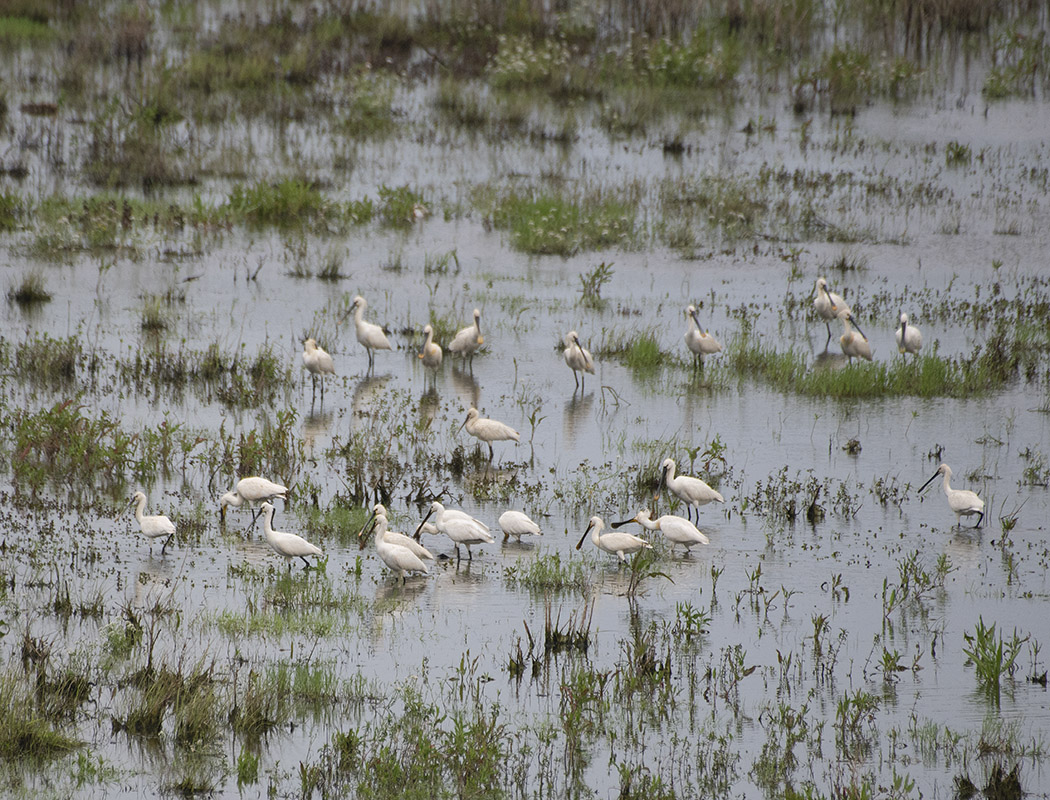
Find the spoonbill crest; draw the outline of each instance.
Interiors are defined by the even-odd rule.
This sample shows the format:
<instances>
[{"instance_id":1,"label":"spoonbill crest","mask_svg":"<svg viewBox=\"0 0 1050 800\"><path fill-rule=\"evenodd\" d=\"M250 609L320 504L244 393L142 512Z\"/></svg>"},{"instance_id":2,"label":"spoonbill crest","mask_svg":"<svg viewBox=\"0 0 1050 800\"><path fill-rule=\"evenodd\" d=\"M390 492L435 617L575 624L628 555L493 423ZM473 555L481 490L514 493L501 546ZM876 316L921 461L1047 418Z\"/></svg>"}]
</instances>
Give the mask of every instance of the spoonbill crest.
<instances>
[{"instance_id":1,"label":"spoonbill crest","mask_svg":"<svg viewBox=\"0 0 1050 800\"><path fill-rule=\"evenodd\" d=\"M840 339L840 344L842 351L850 360L855 356L870 361L872 360L872 351L867 338L853 319L851 312L847 309L840 315L844 328L844 332ZM850 328L856 328L857 335Z\"/></svg>"},{"instance_id":2,"label":"spoonbill crest","mask_svg":"<svg viewBox=\"0 0 1050 800\"><path fill-rule=\"evenodd\" d=\"M274 506L268 502L264 502L261 507L265 539L274 552L285 558L290 571L293 558L299 557L309 569L310 564L305 557L311 555L318 556L322 555L322 550L298 535L274 530L272 526L272 521L275 511Z\"/></svg>"},{"instance_id":3,"label":"spoonbill crest","mask_svg":"<svg viewBox=\"0 0 1050 800\"><path fill-rule=\"evenodd\" d=\"M472 560L471 545L495 543L493 538L484 524L462 512L454 515L448 513L442 504L433 500L430 510L417 530L414 536L418 539L425 523L433 516L433 528L447 536L454 544L458 561L460 557L459 548L460 544L464 545L468 552L468 560Z\"/></svg>"},{"instance_id":4,"label":"spoonbill crest","mask_svg":"<svg viewBox=\"0 0 1050 800\"><path fill-rule=\"evenodd\" d=\"M697 521L699 521L699 507L712 502L725 503L723 496L712 488L702 480L689 476L676 476L676 464L673 459L667 458L661 464L661 485L665 485L671 493L687 505L687 519L691 520L690 509L695 509L697 513Z\"/></svg>"},{"instance_id":5,"label":"spoonbill crest","mask_svg":"<svg viewBox=\"0 0 1050 800\"><path fill-rule=\"evenodd\" d=\"M814 301L815 308L819 318L825 321L828 335L825 347L829 343L831 338L830 321L838 318L843 311L850 311L849 307L840 295L829 291L826 279L822 277L816 281L816 295Z\"/></svg>"},{"instance_id":6,"label":"spoonbill crest","mask_svg":"<svg viewBox=\"0 0 1050 800\"><path fill-rule=\"evenodd\" d=\"M581 388L585 375L578 375L578 373L595 373L594 363L590 352L583 347L576 331L570 331L565 336L563 341L566 346L563 355L566 364L572 369L577 388Z\"/></svg>"},{"instance_id":7,"label":"spoonbill crest","mask_svg":"<svg viewBox=\"0 0 1050 800\"><path fill-rule=\"evenodd\" d=\"M703 369L703 356L722 352L722 345L716 339L704 330L699 321L696 307L690 304L685 312L691 320L684 338L688 348L694 355L694 368Z\"/></svg>"},{"instance_id":8,"label":"spoonbill crest","mask_svg":"<svg viewBox=\"0 0 1050 800\"><path fill-rule=\"evenodd\" d=\"M318 378L320 378L321 386L321 397L323 403L324 379L325 374L335 375L334 362L330 354L318 346L314 338L307 338L304 342L304 349L302 356L304 366L311 376L313 387L313 396L316 395Z\"/></svg>"},{"instance_id":9,"label":"spoonbill crest","mask_svg":"<svg viewBox=\"0 0 1050 800\"><path fill-rule=\"evenodd\" d=\"M909 353L917 355L922 346L922 336L920 330L916 327L910 324L908 315L902 312L899 316L899 321L900 325L895 332L895 337L898 350L901 354Z\"/></svg>"},{"instance_id":10,"label":"spoonbill crest","mask_svg":"<svg viewBox=\"0 0 1050 800\"><path fill-rule=\"evenodd\" d=\"M367 305L366 300L359 295L354 298L349 310L343 319L349 315L353 316L357 340L367 351L369 362L369 370L374 369L374 350L392 350L391 344L382 328L378 325L364 320L363 315Z\"/></svg>"},{"instance_id":11,"label":"spoonbill crest","mask_svg":"<svg viewBox=\"0 0 1050 800\"><path fill-rule=\"evenodd\" d=\"M265 501L271 501L276 498L287 500L287 488L262 477L252 476L239 480L232 491L226 493L220 499L220 515L223 522L225 521L227 506L240 507L246 502L252 507L256 506ZM256 509L253 513L251 524L254 524L260 512Z\"/></svg>"},{"instance_id":12,"label":"spoonbill crest","mask_svg":"<svg viewBox=\"0 0 1050 800\"><path fill-rule=\"evenodd\" d=\"M473 313L474 325L460 329L448 345L449 352L460 355L468 359L468 363L472 366L472 360L475 352L483 345L484 341L480 328L480 318L481 314L479 309L474 309Z\"/></svg>"},{"instance_id":13,"label":"spoonbill crest","mask_svg":"<svg viewBox=\"0 0 1050 800\"><path fill-rule=\"evenodd\" d=\"M621 562L626 562L626 554L633 554L645 549L651 549L652 545L639 537L625 532L612 532L600 535L605 526L604 520L597 516L591 516L586 530L576 546L577 551L581 549L583 543L589 534L593 544L601 550L618 556Z\"/></svg>"},{"instance_id":14,"label":"spoonbill crest","mask_svg":"<svg viewBox=\"0 0 1050 800\"><path fill-rule=\"evenodd\" d=\"M949 506L956 516L957 526L961 527L961 517L966 516L978 515L976 527L980 527L984 514L984 503L974 491L966 490L952 489L950 485L952 470L947 464L941 463L932 477L919 489L919 494L936 479L938 475L943 475L943 491L947 497Z\"/></svg>"},{"instance_id":15,"label":"spoonbill crest","mask_svg":"<svg viewBox=\"0 0 1050 800\"><path fill-rule=\"evenodd\" d=\"M516 510L507 510L501 514L498 520L499 525L504 534L503 543L512 535L519 543L522 535L542 535L539 526L524 513Z\"/></svg>"},{"instance_id":16,"label":"spoonbill crest","mask_svg":"<svg viewBox=\"0 0 1050 800\"><path fill-rule=\"evenodd\" d=\"M468 433L483 442L487 443L489 448L491 461L494 455L492 441L509 441L520 442L520 437L519 433L506 424L493 419L480 417L477 408L472 408L467 411L467 416L459 430L466 428Z\"/></svg>"},{"instance_id":17,"label":"spoonbill crest","mask_svg":"<svg viewBox=\"0 0 1050 800\"><path fill-rule=\"evenodd\" d=\"M680 544L684 546L688 554L694 546L701 544L706 545L710 543L708 537L700 531L689 521L674 515L665 515L653 520L648 510L642 509L631 519L619 522L612 523L612 527L616 529L624 525L636 522L648 531L660 531L672 546Z\"/></svg>"},{"instance_id":18,"label":"spoonbill crest","mask_svg":"<svg viewBox=\"0 0 1050 800\"><path fill-rule=\"evenodd\" d=\"M131 502L136 505L134 515L139 525L141 532L151 540L150 548L152 553L152 540L162 537L166 537L165 541L162 546L162 555L165 554L167 545L173 541L176 531L174 524L166 515L144 515L143 512L147 499L144 493L136 490Z\"/></svg>"}]
</instances>

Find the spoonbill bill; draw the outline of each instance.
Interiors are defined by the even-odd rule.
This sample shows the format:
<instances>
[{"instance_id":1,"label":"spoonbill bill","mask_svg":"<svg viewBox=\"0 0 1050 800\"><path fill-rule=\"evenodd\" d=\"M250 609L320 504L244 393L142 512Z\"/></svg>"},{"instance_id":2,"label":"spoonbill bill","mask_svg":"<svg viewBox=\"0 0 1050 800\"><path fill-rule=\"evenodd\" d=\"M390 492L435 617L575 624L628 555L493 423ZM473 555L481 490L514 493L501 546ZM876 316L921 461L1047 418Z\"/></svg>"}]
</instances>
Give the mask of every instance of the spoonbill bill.
<instances>
[{"instance_id":1,"label":"spoonbill bill","mask_svg":"<svg viewBox=\"0 0 1050 800\"><path fill-rule=\"evenodd\" d=\"M474 324L470 326L460 329L448 345L449 352L468 358L468 362L472 367L472 360L475 353L485 342L480 329L480 318L481 314L479 309L473 309Z\"/></svg>"},{"instance_id":2,"label":"spoonbill bill","mask_svg":"<svg viewBox=\"0 0 1050 800\"><path fill-rule=\"evenodd\" d=\"M146 503L147 498L143 492L136 490L131 502L135 507L134 516L139 525L141 532L151 540L150 548L152 553L152 540L162 537L166 537L165 541L162 546L162 555L165 554L167 545L173 541L176 531L174 524L166 515L144 515L143 511Z\"/></svg>"},{"instance_id":3,"label":"spoonbill bill","mask_svg":"<svg viewBox=\"0 0 1050 800\"><path fill-rule=\"evenodd\" d=\"M311 376L313 388L313 396L316 395L318 378L320 378L321 386L321 397L323 403L324 379L325 374L335 375L334 362L330 354L318 346L314 338L307 338L304 342L304 349L302 356L304 366Z\"/></svg>"},{"instance_id":4,"label":"spoonbill bill","mask_svg":"<svg viewBox=\"0 0 1050 800\"><path fill-rule=\"evenodd\" d=\"M676 463L672 458L666 458L661 465L661 485L665 485L670 492L687 505L687 519L691 520L690 509L695 509L697 513L697 521L699 521L699 507L712 502L725 503L723 496L702 480L694 477L681 475L676 477Z\"/></svg>"},{"instance_id":5,"label":"spoonbill bill","mask_svg":"<svg viewBox=\"0 0 1050 800\"><path fill-rule=\"evenodd\" d=\"M299 535L280 531L275 531L272 526L272 522L275 511L274 505L265 501L261 506L265 539L271 548L280 556L284 557L290 571L293 558L299 557L309 569L310 564L305 557L311 555L318 556L322 555L321 549L307 541Z\"/></svg>"},{"instance_id":6,"label":"spoonbill bill","mask_svg":"<svg viewBox=\"0 0 1050 800\"><path fill-rule=\"evenodd\" d=\"M867 337L853 319L851 312L847 309L840 315L844 328L844 332L840 339L840 344L842 351L850 360L854 357L862 358L868 361L872 361L872 352ZM852 328L855 328L858 335L854 334Z\"/></svg>"},{"instance_id":7,"label":"spoonbill bill","mask_svg":"<svg viewBox=\"0 0 1050 800\"><path fill-rule=\"evenodd\" d=\"M665 515L653 520L650 513L647 509L642 509L631 519L619 522L612 523L612 528L616 529L624 525L636 522L648 531L660 531L672 546L680 544L686 548L687 555L693 547L700 544L706 545L710 543L708 537L700 531L689 521L674 515Z\"/></svg>"},{"instance_id":8,"label":"spoonbill bill","mask_svg":"<svg viewBox=\"0 0 1050 800\"><path fill-rule=\"evenodd\" d=\"M480 417L479 412L475 407L468 410L466 419L457 431L466 428L468 433L483 442L487 443L489 448L491 461L494 455L492 441L509 441L520 442L520 436L518 432L504 423L488 418Z\"/></svg>"},{"instance_id":9,"label":"spoonbill bill","mask_svg":"<svg viewBox=\"0 0 1050 800\"><path fill-rule=\"evenodd\" d=\"M830 321L838 318L843 311L851 311L849 307L840 295L829 291L826 279L822 277L816 281L816 293L814 304L819 318L825 321L828 335L825 348L830 341L832 333L830 329Z\"/></svg>"},{"instance_id":10,"label":"spoonbill bill","mask_svg":"<svg viewBox=\"0 0 1050 800\"><path fill-rule=\"evenodd\" d=\"M542 535L542 532L537 524L523 512L515 510L507 510L501 514L498 520L499 525L504 534L504 544L512 535L519 543L522 535Z\"/></svg>"},{"instance_id":11,"label":"spoonbill bill","mask_svg":"<svg viewBox=\"0 0 1050 800\"><path fill-rule=\"evenodd\" d=\"M367 306L365 299L359 295L354 298L350 307L343 319L349 315L353 316L357 340L367 351L369 362L369 370L374 369L374 350L392 350L391 344L382 328L378 325L364 320L363 316Z\"/></svg>"},{"instance_id":12,"label":"spoonbill bill","mask_svg":"<svg viewBox=\"0 0 1050 800\"><path fill-rule=\"evenodd\" d=\"M417 530L414 536L418 539L425 523L433 516L433 527L439 532L444 534L453 542L456 552L457 562L460 558L459 545L464 545L468 552L468 560L472 560L471 546L478 544L491 544L495 541L484 524L462 512L455 514L449 514L439 501L433 501L430 510Z\"/></svg>"},{"instance_id":13,"label":"spoonbill bill","mask_svg":"<svg viewBox=\"0 0 1050 800\"><path fill-rule=\"evenodd\" d=\"M694 355L694 368L703 369L703 356L722 352L722 345L716 339L704 330L699 321L695 305L689 305L686 311L687 316L692 319L684 338L688 348Z\"/></svg>"},{"instance_id":14,"label":"spoonbill bill","mask_svg":"<svg viewBox=\"0 0 1050 800\"><path fill-rule=\"evenodd\" d=\"M593 544L601 550L618 556L621 562L626 562L626 554L633 554L645 549L651 549L652 545L639 537L625 532L612 532L600 535L605 526L604 520L597 516L591 516L586 530L576 546L576 550L580 550L584 541L589 535Z\"/></svg>"},{"instance_id":15,"label":"spoonbill bill","mask_svg":"<svg viewBox=\"0 0 1050 800\"><path fill-rule=\"evenodd\" d=\"M908 315L902 312L899 316L899 321L900 325L895 332L895 338L898 350L902 354L910 353L914 355L917 355L922 346L922 336L920 330L916 327L910 324Z\"/></svg>"},{"instance_id":16,"label":"spoonbill bill","mask_svg":"<svg viewBox=\"0 0 1050 800\"><path fill-rule=\"evenodd\" d=\"M252 476L239 480L232 491L226 493L220 499L220 517L225 522L227 506L238 508L247 502L250 508L264 502L279 498L287 501L287 488L262 477ZM261 511L253 510L251 525L253 525Z\"/></svg>"},{"instance_id":17,"label":"spoonbill bill","mask_svg":"<svg viewBox=\"0 0 1050 800\"><path fill-rule=\"evenodd\" d=\"M966 516L978 515L976 527L980 527L984 514L984 503L974 491L966 490L952 489L950 485L952 470L947 464L941 463L932 477L919 489L919 494L936 479L938 475L943 475L943 490L947 498L950 509L955 513L958 527L961 527L961 517Z\"/></svg>"},{"instance_id":18,"label":"spoonbill bill","mask_svg":"<svg viewBox=\"0 0 1050 800\"><path fill-rule=\"evenodd\" d=\"M566 346L563 355L566 364L572 369L577 388L581 388L585 375L578 375L578 373L595 373L594 363L590 352L583 347L576 331L570 331L565 336L563 341Z\"/></svg>"}]
</instances>

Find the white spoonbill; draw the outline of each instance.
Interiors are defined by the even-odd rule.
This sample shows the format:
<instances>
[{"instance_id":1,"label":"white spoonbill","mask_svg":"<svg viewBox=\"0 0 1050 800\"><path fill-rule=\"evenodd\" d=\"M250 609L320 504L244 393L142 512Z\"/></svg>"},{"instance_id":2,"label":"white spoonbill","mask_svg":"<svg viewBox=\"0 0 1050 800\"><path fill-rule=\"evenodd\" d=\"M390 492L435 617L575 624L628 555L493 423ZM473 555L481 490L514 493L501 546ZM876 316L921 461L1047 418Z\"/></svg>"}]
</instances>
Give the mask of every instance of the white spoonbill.
<instances>
[{"instance_id":1,"label":"white spoonbill","mask_svg":"<svg viewBox=\"0 0 1050 800\"><path fill-rule=\"evenodd\" d=\"M566 363L573 371L576 387L580 388L585 375L580 376L576 373L586 373L595 374L593 359L589 351L582 347L577 331L570 331L565 336L563 341L566 346L563 356Z\"/></svg>"},{"instance_id":2,"label":"white spoonbill","mask_svg":"<svg viewBox=\"0 0 1050 800\"><path fill-rule=\"evenodd\" d=\"M348 315L353 315L356 332L356 337L359 343L365 347L368 355L370 370L374 368L374 350L392 350L391 344L383 330L379 325L365 321L363 317L367 304L364 298L358 294L354 299L343 319Z\"/></svg>"},{"instance_id":3,"label":"white spoonbill","mask_svg":"<svg viewBox=\"0 0 1050 800\"><path fill-rule=\"evenodd\" d=\"M651 549L652 545L644 540L632 534L621 532L612 532L601 536L601 532L604 528L604 522L599 516L592 516L589 521L589 525L576 546L577 550L581 549L583 543L589 534L593 544L600 549L608 553L617 555L621 562L626 562L625 554L633 554L645 549Z\"/></svg>"},{"instance_id":4,"label":"white spoonbill","mask_svg":"<svg viewBox=\"0 0 1050 800\"><path fill-rule=\"evenodd\" d=\"M898 349L901 354L909 353L917 355L922 346L922 336L920 330L916 327L910 324L908 315L902 312L899 316L900 327L895 331L895 338Z\"/></svg>"},{"instance_id":5,"label":"white spoonbill","mask_svg":"<svg viewBox=\"0 0 1050 800\"><path fill-rule=\"evenodd\" d=\"M491 544L495 541L488 531L488 527L462 512L455 515L449 514L441 503L433 500L430 510L417 530L414 536L419 537L425 523L433 516L433 526L437 531L446 535L454 544L458 561L460 557L459 545L463 544L468 551L468 560L472 560L471 545L487 543Z\"/></svg>"},{"instance_id":6,"label":"white spoonbill","mask_svg":"<svg viewBox=\"0 0 1050 800\"><path fill-rule=\"evenodd\" d=\"M840 315L844 328L844 332L840 339L840 344L842 351L851 361L852 357L857 357L872 361L872 352L867 337L853 319L851 312L847 309ZM854 334L851 325L859 335Z\"/></svg>"},{"instance_id":7,"label":"white spoonbill","mask_svg":"<svg viewBox=\"0 0 1050 800\"><path fill-rule=\"evenodd\" d=\"M320 377L321 387L321 397L323 403L324 379L325 374L335 375L334 362L330 354L318 346L314 338L307 338L304 342L304 349L302 356L304 366L311 376L313 388L312 398L316 394L318 377Z\"/></svg>"},{"instance_id":8,"label":"white spoonbill","mask_svg":"<svg viewBox=\"0 0 1050 800\"><path fill-rule=\"evenodd\" d=\"M683 545L688 555L693 547L700 544L706 545L710 543L708 537L700 531L689 521L674 515L664 515L653 521L650 512L646 509L642 509L631 519L611 524L614 529L633 522L638 522L644 528L650 531L661 531L666 539L673 546L679 544Z\"/></svg>"},{"instance_id":9,"label":"white spoonbill","mask_svg":"<svg viewBox=\"0 0 1050 800\"><path fill-rule=\"evenodd\" d=\"M501 514L498 520L499 525L504 534L503 542L506 542L512 535L519 543L522 535L542 535L539 526L524 513L516 510L507 510Z\"/></svg>"},{"instance_id":10,"label":"white spoonbill","mask_svg":"<svg viewBox=\"0 0 1050 800\"><path fill-rule=\"evenodd\" d=\"M367 539L367 530L371 521L382 519L382 529L385 540L389 543L405 547L420 559L435 561L435 557L432 553L413 538L403 533L388 530L389 523L385 507L381 504L375 504L371 517L366 522L365 526L359 534L360 549L364 549ZM377 532L375 536L379 536L380 527L378 523L372 526ZM428 522L424 529L431 528L430 532L435 532Z\"/></svg>"},{"instance_id":11,"label":"white spoonbill","mask_svg":"<svg viewBox=\"0 0 1050 800\"><path fill-rule=\"evenodd\" d=\"M938 475L943 475L943 489L948 501L949 506L956 516L957 526L961 527L961 517L966 516L978 515L978 519L975 527L980 527L984 514L984 503L974 491L966 490L952 489L950 485L952 470L947 464L942 463L932 477L919 489L919 494L935 480Z\"/></svg>"},{"instance_id":12,"label":"white spoonbill","mask_svg":"<svg viewBox=\"0 0 1050 800\"><path fill-rule=\"evenodd\" d=\"M468 363L472 366L472 360L475 352L480 348L484 341L480 328L480 318L481 314L479 309L473 309L474 324L470 326L460 329L448 345L449 352L460 355L468 359Z\"/></svg>"},{"instance_id":13,"label":"white spoonbill","mask_svg":"<svg viewBox=\"0 0 1050 800\"><path fill-rule=\"evenodd\" d=\"M239 480L232 491L226 493L220 499L220 517L225 522L227 506L238 508L247 502L249 507L256 506L265 501L271 501L276 498L287 500L287 488L262 477L252 476ZM253 511L251 524L254 525L260 511Z\"/></svg>"},{"instance_id":14,"label":"white spoonbill","mask_svg":"<svg viewBox=\"0 0 1050 800\"><path fill-rule=\"evenodd\" d=\"M171 520L165 515L144 515L143 512L147 499L144 493L136 490L131 502L136 505L134 515L142 533L151 539L150 549L152 553L152 540L162 537L167 537L162 546L162 555L165 554L167 545L173 541L176 531L175 527Z\"/></svg>"},{"instance_id":15,"label":"white spoonbill","mask_svg":"<svg viewBox=\"0 0 1050 800\"><path fill-rule=\"evenodd\" d=\"M298 535L274 530L272 526L272 521L275 510L274 506L268 502L264 502L261 507L265 539L275 553L285 558L290 571L292 559L296 557L302 559L307 568L311 567L305 556L313 555L318 556L322 555L322 550Z\"/></svg>"},{"instance_id":16,"label":"white spoonbill","mask_svg":"<svg viewBox=\"0 0 1050 800\"><path fill-rule=\"evenodd\" d=\"M441 365L443 356L441 347L433 341L433 328L429 323L422 328L426 338L422 349L418 356L422 361L425 367L435 370Z\"/></svg>"},{"instance_id":17,"label":"white spoonbill","mask_svg":"<svg viewBox=\"0 0 1050 800\"><path fill-rule=\"evenodd\" d=\"M687 505L687 519L691 520L690 509L695 509L697 513L697 521L699 521L699 507L712 502L725 503L723 496L703 481L695 477L680 475L676 477L676 464L673 459L667 458L661 464L661 485L665 485L671 493Z\"/></svg>"},{"instance_id":18,"label":"white spoonbill","mask_svg":"<svg viewBox=\"0 0 1050 800\"><path fill-rule=\"evenodd\" d=\"M843 311L851 311L849 307L840 295L829 291L826 279L822 277L816 281L816 296L814 300L814 304L819 318L825 321L828 334L826 348L831 338L830 321L838 318Z\"/></svg>"},{"instance_id":19,"label":"white spoonbill","mask_svg":"<svg viewBox=\"0 0 1050 800\"><path fill-rule=\"evenodd\" d=\"M688 348L694 355L694 368L703 369L703 356L722 352L722 345L715 338L705 331L699 322L696 307L692 304L687 307L686 315L692 319L684 338Z\"/></svg>"},{"instance_id":20,"label":"white spoonbill","mask_svg":"<svg viewBox=\"0 0 1050 800\"><path fill-rule=\"evenodd\" d=\"M382 561L391 569L400 575L402 584L406 583L406 578L409 573L418 573L429 574L429 570L419 555L411 549L404 545L395 541L387 530L388 522L385 514L376 514L375 519L375 545L376 551ZM413 542L421 550L428 552L417 543Z\"/></svg>"},{"instance_id":21,"label":"white spoonbill","mask_svg":"<svg viewBox=\"0 0 1050 800\"><path fill-rule=\"evenodd\" d=\"M493 441L509 441L520 442L520 437L519 433L506 424L493 419L480 417L477 408L472 408L467 411L467 416L459 430L466 428L468 433L483 442L488 444L490 452L490 462L494 456L492 444Z\"/></svg>"}]
</instances>

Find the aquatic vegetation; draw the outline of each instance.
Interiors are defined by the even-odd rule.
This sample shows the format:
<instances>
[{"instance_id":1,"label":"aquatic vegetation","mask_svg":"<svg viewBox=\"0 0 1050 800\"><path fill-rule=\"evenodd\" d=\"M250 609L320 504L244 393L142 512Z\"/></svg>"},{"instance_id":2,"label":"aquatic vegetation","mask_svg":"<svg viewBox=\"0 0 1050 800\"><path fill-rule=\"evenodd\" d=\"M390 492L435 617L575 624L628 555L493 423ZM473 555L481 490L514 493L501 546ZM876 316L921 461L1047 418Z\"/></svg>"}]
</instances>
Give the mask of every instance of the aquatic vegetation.
<instances>
[{"instance_id":1,"label":"aquatic vegetation","mask_svg":"<svg viewBox=\"0 0 1050 800\"><path fill-rule=\"evenodd\" d=\"M996 633L996 624L986 625L980 617L973 632L964 634L965 645L963 649L969 663L973 664L978 684L995 702L999 702L1003 679L1012 677L1017 667L1015 663L1023 645L1029 640L1028 636L1021 637L1015 628L1009 639L1004 639L1002 635Z\"/></svg>"}]
</instances>

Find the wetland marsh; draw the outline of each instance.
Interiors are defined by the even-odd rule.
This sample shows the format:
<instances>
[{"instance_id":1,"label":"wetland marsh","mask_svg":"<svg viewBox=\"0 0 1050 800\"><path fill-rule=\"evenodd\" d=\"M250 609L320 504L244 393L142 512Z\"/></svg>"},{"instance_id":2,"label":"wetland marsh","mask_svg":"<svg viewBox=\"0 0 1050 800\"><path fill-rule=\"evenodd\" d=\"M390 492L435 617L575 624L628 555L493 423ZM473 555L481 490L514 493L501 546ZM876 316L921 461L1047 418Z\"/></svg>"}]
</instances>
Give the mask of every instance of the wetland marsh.
<instances>
[{"instance_id":1,"label":"wetland marsh","mask_svg":"<svg viewBox=\"0 0 1050 800\"><path fill-rule=\"evenodd\" d=\"M1050 700L1046 686L1050 598L1050 201L1048 8L1040 4L818 2L675 4L449 4L0 2L0 253L6 301L0 308L0 784L4 796L860 798L1050 797ZM725 496L698 513L709 544L684 555L661 538L628 566L579 539L591 516L624 521L651 504L665 457ZM356 536L374 503L384 503L393 529L414 532L434 498L486 521L498 540L458 562L448 539L424 535L423 544L446 558L402 584ZM274 522L324 550L314 569L286 568L243 508L220 517L219 497L255 473L290 487ZM846 299L874 350L873 362L843 363L837 322L827 331L812 302L819 276ZM939 483L917 492L943 461L985 501L983 525L956 524ZM136 489L178 529L165 555L139 533L128 504ZM348 313L357 294L392 342L370 368ZM488 449L460 429L471 405L521 434ZM697 368L684 342L689 304L724 348ZM570 329L594 355L596 370L579 390L561 354ZM316 396L300 355L308 337L333 356L335 372ZM544 534L501 544L496 520L508 507L526 511ZM446 349L477 307L485 344L469 364ZM902 310L924 335L919 356L898 354L893 336ZM446 352L436 372L420 363L425 324ZM664 491L657 513L687 514Z\"/></svg>"}]
</instances>

